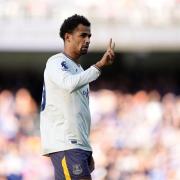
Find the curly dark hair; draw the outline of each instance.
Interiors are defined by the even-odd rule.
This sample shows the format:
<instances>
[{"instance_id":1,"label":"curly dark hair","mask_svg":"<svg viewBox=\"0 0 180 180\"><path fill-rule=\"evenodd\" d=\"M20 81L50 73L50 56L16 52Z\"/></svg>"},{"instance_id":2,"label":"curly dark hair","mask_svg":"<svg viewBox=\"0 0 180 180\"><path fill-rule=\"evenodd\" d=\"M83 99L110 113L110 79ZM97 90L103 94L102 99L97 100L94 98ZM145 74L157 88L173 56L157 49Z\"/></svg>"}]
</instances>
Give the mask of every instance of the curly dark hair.
<instances>
[{"instance_id":1,"label":"curly dark hair","mask_svg":"<svg viewBox=\"0 0 180 180\"><path fill-rule=\"evenodd\" d=\"M80 24L84 25L89 27L91 25L89 21L83 16L75 14L75 15L72 16L67 18L68 19L65 19L62 25L61 25L59 34L62 39L65 40L65 33L69 33L73 32L74 29Z\"/></svg>"}]
</instances>

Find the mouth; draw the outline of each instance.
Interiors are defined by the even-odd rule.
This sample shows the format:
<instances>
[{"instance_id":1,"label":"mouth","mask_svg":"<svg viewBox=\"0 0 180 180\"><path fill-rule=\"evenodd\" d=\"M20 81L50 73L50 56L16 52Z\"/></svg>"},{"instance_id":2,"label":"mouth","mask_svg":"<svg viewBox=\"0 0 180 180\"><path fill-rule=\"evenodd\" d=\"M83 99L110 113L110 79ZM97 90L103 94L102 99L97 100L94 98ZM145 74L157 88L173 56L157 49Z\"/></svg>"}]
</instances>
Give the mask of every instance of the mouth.
<instances>
[{"instance_id":1,"label":"mouth","mask_svg":"<svg viewBox=\"0 0 180 180\"><path fill-rule=\"evenodd\" d=\"M82 49L88 49L90 47L88 46L83 46Z\"/></svg>"}]
</instances>

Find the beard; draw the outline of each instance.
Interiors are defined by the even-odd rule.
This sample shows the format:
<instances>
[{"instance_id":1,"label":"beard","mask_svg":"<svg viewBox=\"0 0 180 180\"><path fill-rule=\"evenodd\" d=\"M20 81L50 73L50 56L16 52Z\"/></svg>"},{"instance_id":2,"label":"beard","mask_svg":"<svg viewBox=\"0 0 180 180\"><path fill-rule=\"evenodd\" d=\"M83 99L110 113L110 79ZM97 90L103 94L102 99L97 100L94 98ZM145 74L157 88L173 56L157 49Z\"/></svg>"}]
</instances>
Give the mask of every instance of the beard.
<instances>
[{"instance_id":1,"label":"beard","mask_svg":"<svg viewBox=\"0 0 180 180\"><path fill-rule=\"evenodd\" d=\"M88 53L88 48L81 48L80 53L82 55L84 55Z\"/></svg>"}]
</instances>

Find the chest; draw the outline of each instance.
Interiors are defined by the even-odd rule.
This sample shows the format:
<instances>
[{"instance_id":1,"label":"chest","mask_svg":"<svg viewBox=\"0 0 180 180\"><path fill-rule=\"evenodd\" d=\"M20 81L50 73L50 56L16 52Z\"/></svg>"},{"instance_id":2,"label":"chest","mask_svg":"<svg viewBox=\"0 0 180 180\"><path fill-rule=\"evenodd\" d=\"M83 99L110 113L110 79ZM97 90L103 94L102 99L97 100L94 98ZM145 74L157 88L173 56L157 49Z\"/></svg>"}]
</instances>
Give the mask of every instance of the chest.
<instances>
[{"instance_id":1,"label":"chest","mask_svg":"<svg viewBox=\"0 0 180 180\"><path fill-rule=\"evenodd\" d=\"M89 84L87 84L79 88L76 92L80 97L81 95L81 98L88 99L89 99ZM84 71L82 67L80 66L78 67L77 65L73 65L72 67L71 65L71 73L74 74L78 74Z\"/></svg>"}]
</instances>

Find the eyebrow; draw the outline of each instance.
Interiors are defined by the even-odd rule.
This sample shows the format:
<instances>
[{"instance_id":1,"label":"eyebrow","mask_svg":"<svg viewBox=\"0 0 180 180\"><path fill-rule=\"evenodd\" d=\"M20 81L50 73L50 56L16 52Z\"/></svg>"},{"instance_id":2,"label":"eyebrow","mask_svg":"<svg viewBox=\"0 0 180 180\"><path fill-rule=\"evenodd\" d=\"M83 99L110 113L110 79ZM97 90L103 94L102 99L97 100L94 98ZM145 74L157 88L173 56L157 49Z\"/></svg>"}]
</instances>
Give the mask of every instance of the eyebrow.
<instances>
[{"instance_id":1,"label":"eyebrow","mask_svg":"<svg viewBox=\"0 0 180 180\"><path fill-rule=\"evenodd\" d=\"M91 37L92 34L91 33L81 32L80 35L87 35Z\"/></svg>"}]
</instances>

